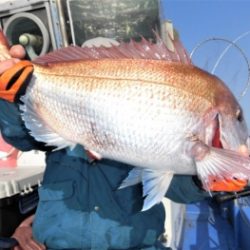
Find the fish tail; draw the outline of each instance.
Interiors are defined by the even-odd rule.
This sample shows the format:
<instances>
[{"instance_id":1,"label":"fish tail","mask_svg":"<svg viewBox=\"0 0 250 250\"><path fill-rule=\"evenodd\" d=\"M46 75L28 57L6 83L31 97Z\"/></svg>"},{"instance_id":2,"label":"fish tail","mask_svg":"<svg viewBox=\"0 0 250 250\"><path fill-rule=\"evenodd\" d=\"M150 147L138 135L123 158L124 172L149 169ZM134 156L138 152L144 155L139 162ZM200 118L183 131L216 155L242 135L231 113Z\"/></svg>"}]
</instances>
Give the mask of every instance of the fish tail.
<instances>
[{"instance_id":1,"label":"fish tail","mask_svg":"<svg viewBox=\"0 0 250 250\"><path fill-rule=\"evenodd\" d=\"M243 156L239 153L234 151L212 147L210 148L205 145L199 145L199 150L203 150L202 147L206 148L206 153L202 159L196 160L197 172L200 179L203 185L203 188L208 191L213 189L215 182L223 183L222 190L224 186L224 190L219 191L228 191L230 188L230 191L238 191L239 187L243 188L242 185L241 180L248 180L250 177L250 157Z\"/></svg>"},{"instance_id":2,"label":"fish tail","mask_svg":"<svg viewBox=\"0 0 250 250\"><path fill-rule=\"evenodd\" d=\"M7 60L7 59L11 59L11 56L9 52L9 45L6 37L1 29L0 30L0 62Z\"/></svg>"}]
</instances>

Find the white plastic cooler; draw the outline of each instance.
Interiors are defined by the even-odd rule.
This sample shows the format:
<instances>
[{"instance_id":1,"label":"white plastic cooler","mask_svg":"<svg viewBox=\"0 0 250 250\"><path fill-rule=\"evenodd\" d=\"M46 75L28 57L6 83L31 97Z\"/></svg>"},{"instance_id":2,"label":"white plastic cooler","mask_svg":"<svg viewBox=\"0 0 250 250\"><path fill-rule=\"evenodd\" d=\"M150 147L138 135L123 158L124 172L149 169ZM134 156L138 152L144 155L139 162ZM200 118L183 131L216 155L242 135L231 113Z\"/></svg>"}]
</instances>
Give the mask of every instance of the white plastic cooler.
<instances>
[{"instance_id":1,"label":"white plastic cooler","mask_svg":"<svg viewBox=\"0 0 250 250\"><path fill-rule=\"evenodd\" d=\"M16 167L8 167L7 164L8 161L6 159L6 167L1 164L0 171L0 237L9 237L13 232L20 222L29 215L34 212L36 206L38 201L37 189L43 179L43 175L45 166L44 159L44 153L35 151L24 153L19 153ZM4 162L4 159L0 160Z\"/></svg>"}]
</instances>

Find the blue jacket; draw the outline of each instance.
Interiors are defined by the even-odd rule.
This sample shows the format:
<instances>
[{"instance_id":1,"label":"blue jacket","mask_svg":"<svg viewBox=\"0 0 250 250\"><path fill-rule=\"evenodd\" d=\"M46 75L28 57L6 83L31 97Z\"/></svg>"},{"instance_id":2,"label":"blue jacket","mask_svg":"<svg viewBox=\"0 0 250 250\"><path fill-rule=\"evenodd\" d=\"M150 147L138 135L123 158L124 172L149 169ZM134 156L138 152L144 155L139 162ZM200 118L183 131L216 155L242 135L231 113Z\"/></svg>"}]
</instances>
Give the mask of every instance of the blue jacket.
<instances>
[{"instance_id":1,"label":"blue jacket","mask_svg":"<svg viewBox=\"0 0 250 250\"><path fill-rule=\"evenodd\" d=\"M162 204L157 205L145 212L140 212L143 202L141 184L122 189L117 189L122 180L126 177L132 166L104 159L94 163L89 162L82 147L78 146L72 151L68 149L53 151L42 144L34 141L24 126L17 107L13 104L0 100L0 126L3 136L7 142L24 151L35 149L46 150L46 169L42 186L39 191L39 202L33 226L33 232L35 239L44 244L50 249L89 249L93 250L112 249L143 249L148 250L165 249L157 239L163 233L165 214ZM187 203L201 200L208 195L199 189L193 181L191 176L179 176L174 177L165 196L177 202Z\"/></svg>"}]
</instances>

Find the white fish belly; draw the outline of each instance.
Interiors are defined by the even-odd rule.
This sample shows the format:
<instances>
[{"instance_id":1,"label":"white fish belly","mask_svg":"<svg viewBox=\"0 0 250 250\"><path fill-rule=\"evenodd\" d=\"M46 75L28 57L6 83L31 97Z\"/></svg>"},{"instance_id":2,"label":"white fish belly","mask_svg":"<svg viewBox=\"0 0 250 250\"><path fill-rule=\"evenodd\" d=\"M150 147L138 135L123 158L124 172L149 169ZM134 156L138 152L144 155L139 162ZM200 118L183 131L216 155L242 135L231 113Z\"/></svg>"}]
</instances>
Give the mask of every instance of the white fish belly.
<instances>
[{"instance_id":1,"label":"white fish belly","mask_svg":"<svg viewBox=\"0 0 250 250\"><path fill-rule=\"evenodd\" d=\"M106 158L120 161L137 166L154 169L163 169L181 174L194 174L196 170L194 162L186 153L186 138L192 134L199 133L203 128L202 120L198 110L202 108L202 103L197 103L198 113L188 111L184 108L190 97L187 93L180 98L178 90L165 85L159 86L148 84L141 88L140 84L123 83L124 87L117 84L117 88L110 89L110 80L103 81L99 88L91 80L84 82L87 86L92 84L91 88L85 88L77 82L71 81L70 87L66 88L60 82L53 84L34 79L27 90L25 97L33 106L33 112L37 113L43 128L38 132L31 123L30 119L24 121L36 139L53 145L53 141L41 133L42 129L46 131L51 131L67 142L66 145L82 144L86 149L95 151ZM54 138L54 145L60 147ZM61 81L68 81L64 77Z\"/></svg>"}]
</instances>

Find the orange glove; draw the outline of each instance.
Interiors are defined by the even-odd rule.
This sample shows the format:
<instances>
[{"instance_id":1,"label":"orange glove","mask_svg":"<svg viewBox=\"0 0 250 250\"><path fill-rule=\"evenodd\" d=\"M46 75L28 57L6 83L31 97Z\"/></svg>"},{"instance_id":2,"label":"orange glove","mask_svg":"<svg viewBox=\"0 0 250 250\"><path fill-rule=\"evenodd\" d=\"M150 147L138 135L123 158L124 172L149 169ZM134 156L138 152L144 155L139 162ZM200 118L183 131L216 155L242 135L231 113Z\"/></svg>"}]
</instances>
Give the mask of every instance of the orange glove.
<instances>
[{"instance_id":1,"label":"orange glove","mask_svg":"<svg viewBox=\"0 0 250 250\"><path fill-rule=\"evenodd\" d=\"M33 71L33 66L31 62L27 61L21 61L19 60L25 56L25 51L20 45L16 45L9 49L9 45L7 39L0 28L0 74L2 74L0 77L0 97L6 100L11 102L15 101L20 89L24 88L27 79L29 78Z\"/></svg>"},{"instance_id":2,"label":"orange glove","mask_svg":"<svg viewBox=\"0 0 250 250\"><path fill-rule=\"evenodd\" d=\"M208 190L209 189L210 191L227 192L236 192L241 191L247 186L248 182L247 180L239 179L228 179L230 180L224 179L218 179L214 178L209 184Z\"/></svg>"},{"instance_id":3,"label":"orange glove","mask_svg":"<svg viewBox=\"0 0 250 250\"><path fill-rule=\"evenodd\" d=\"M22 88L26 81L31 75L33 71L33 66L31 62L27 61L21 61L17 63L12 67L4 72L0 77L0 98L4 99L11 102L14 102L17 95L20 89Z\"/></svg>"}]
</instances>

